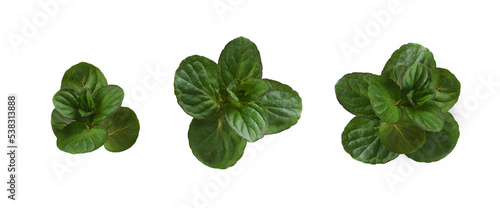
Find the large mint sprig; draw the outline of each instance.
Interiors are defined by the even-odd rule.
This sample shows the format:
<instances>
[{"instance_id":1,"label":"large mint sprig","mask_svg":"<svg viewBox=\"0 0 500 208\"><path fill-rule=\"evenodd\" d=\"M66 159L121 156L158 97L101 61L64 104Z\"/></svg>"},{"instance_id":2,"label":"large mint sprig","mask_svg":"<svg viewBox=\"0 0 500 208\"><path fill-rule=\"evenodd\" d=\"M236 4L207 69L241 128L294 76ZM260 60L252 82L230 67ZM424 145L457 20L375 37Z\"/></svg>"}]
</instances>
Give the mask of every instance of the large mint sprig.
<instances>
[{"instance_id":1,"label":"large mint sprig","mask_svg":"<svg viewBox=\"0 0 500 208\"><path fill-rule=\"evenodd\" d=\"M394 52L386 64L380 76L367 73L356 73L348 74L341 78L335 86L336 95L339 102L345 109L356 116L345 128L342 137L342 143L344 148L353 158L362 162L374 164L387 162L395 158L400 154L405 154L416 161L423 162L432 162L440 160L449 154L456 145L459 135L458 124L448 112L458 100L460 92L460 83L452 73L446 69L437 68L433 55L428 49L418 44L409 43Z\"/></svg>"},{"instance_id":2,"label":"large mint sprig","mask_svg":"<svg viewBox=\"0 0 500 208\"><path fill-rule=\"evenodd\" d=\"M298 122L302 109L302 103L299 94L290 87L277 81L262 78L262 66L260 54L255 44L244 37L239 37L229 42L223 50L219 58L218 64L206 57L195 55L188 57L181 62L175 74L174 85L174 90L178 103L185 112L193 117L188 134L189 144L196 158L209 167L223 169L233 166L241 157L247 142L254 142L260 139L265 135L277 133L289 128Z\"/></svg>"}]
</instances>

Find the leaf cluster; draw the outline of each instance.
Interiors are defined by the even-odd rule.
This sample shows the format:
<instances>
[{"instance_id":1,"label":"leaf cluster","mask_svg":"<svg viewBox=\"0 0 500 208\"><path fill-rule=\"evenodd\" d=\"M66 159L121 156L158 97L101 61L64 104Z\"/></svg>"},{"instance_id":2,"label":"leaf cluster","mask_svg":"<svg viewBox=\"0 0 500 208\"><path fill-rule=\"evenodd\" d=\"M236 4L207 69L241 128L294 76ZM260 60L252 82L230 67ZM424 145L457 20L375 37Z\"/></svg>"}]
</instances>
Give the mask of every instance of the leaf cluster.
<instances>
[{"instance_id":1,"label":"leaf cluster","mask_svg":"<svg viewBox=\"0 0 500 208\"><path fill-rule=\"evenodd\" d=\"M335 85L336 96L340 104L348 111L356 116L351 120L342 133L342 143L345 150L355 159L369 164L385 163L396 158L400 154L405 154L411 159L421 162L432 162L440 160L449 154L456 145L459 135L459 127L452 115L448 112L458 100L460 92L460 83L449 70L437 67L432 53L426 48L418 44L408 43L395 51L385 65L381 75L376 75L368 73L353 73L343 76Z\"/></svg>"},{"instance_id":2,"label":"leaf cluster","mask_svg":"<svg viewBox=\"0 0 500 208\"><path fill-rule=\"evenodd\" d=\"M197 55L190 56L183 60L176 71L174 81L174 90L178 103L185 112L193 118L189 128L188 136L190 148L197 159L209 167L223 169L233 166L241 157L246 146L247 142L254 142L269 134L277 133L289 128L298 122L302 109L302 102L299 94L290 87L277 81L262 78L262 66L260 54L255 44L244 37L239 37L229 42L223 50L217 63L205 57Z\"/></svg>"},{"instance_id":3,"label":"leaf cluster","mask_svg":"<svg viewBox=\"0 0 500 208\"><path fill-rule=\"evenodd\" d=\"M136 142L139 132L140 126L136 114L129 108L121 106L124 96L123 90L118 85L108 85L106 79L101 71L96 67L88 63L82 62L73 66L65 72L62 81L60 90L54 95L52 100L55 108L52 112L51 119L52 129L57 138L57 147L62 151L74 154L91 152L104 145L107 150L113 152L120 152L129 148Z\"/></svg>"}]
</instances>

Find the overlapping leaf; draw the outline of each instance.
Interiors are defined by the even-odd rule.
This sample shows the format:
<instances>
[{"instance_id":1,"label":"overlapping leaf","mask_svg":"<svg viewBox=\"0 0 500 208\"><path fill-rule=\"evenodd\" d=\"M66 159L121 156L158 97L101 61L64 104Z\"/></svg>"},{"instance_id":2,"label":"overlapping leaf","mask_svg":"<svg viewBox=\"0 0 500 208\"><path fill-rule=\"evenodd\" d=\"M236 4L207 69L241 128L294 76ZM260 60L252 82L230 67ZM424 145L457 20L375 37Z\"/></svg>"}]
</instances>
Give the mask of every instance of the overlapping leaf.
<instances>
[{"instance_id":1,"label":"overlapping leaf","mask_svg":"<svg viewBox=\"0 0 500 208\"><path fill-rule=\"evenodd\" d=\"M405 74L403 77L402 93L405 95L412 90L417 90L428 87L430 83L431 72L430 71L425 65L418 63L414 63L411 67L407 69Z\"/></svg>"},{"instance_id":2,"label":"overlapping leaf","mask_svg":"<svg viewBox=\"0 0 500 208\"><path fill-rule=\"evenodd\" d=\"M302 102L301 98L298 93L289 86L281 83L275 80L265 79L272 86L270 90L265 94L261 97L256 100L256 104L257 103L264 108L268 116L268 130L266 134L272 134L280 132L285 130L289 128L297 123L301 116L302 108Z\"/></svg>"},{"instance_id":3,"label":"overlapping leaf","mask_svg":"<svg viewBox=\"0 0 500 208\"><path fill-rule=\"evenodd\" d=\"M219 73L219 83L220 89L226 89L229 85L229 84L235 80L243 81L249 78L262 78L262 66L260 54L255 44L248 39L243 37L239 37L229 42L224 48L220 56L218 61ZM228 93L221 90L221 94L225 95Z\"/></svg>"},{"instance_id":4,"label":"overlapping leaf","mask_svg":"<svg viewBox=\"0 0 500 208\"><path fill-rule=\"evenodd\" d=\"M420 148L424 144L425 138L425 131L417 127L413 123L407 116L403 116L403 117L399 123L393 124L386 123L384 122L380 125L379 132L380 139L384 146L390 151L402 154L408 154L413 152Z\"/></svg>"},{"instance_id":5,"label":"overlapping leaf","mask_svg":"<svg viewBox=\"0 0 500 208\"><path fill-rule=\"evenodd\" d=\"M445 124L442 130L438 132L426 132L426 137L424 145L416 151L406 156L416 161L421 162L433 162L438 161L450 154L456 145L459 137L459 128L458 124L450 113L446 112L445 115Z\"/></svg>"},{"instance_id":6,"label":"overlapping leaf","mask_svg":"<svg viewBox=\"0 0 500 208\"><path fill-rule=\"evenodd\" d=\"M90 127L86 124L81 122L73 122L68 125L64 127L59 137L57 137L57 145L60 150L73 154L90 152L95 150L102 146L106 140L107 136L107 132L106 128L101 125L97 125Z\"/></svg>"},{"instance_id":7,"label":"overlapping leaf","mask_svg":"<svg viewBox=\"0 0 500 208\"><path fill-rule=\"evenodd\" d=\"M366 73L353 73L351 74L347 74L338 81L335 86L335 91L337 99L342 106L348 111L352 114L371 118L378 119L378 118L373 110L371 105L370 100L368 93L368 88L371 78L377 76L372 74Z\"/></svg>"},{"instance_id":8,"label":"overlapping leaf","mask_svg":"<svg viewBox=\"0 0 500 208\"><path fill-rule=\"evenodd\" d=\"M183 60L175 74L174 83L174 90L178 103L186 113L196 118L211 120L215 120L220 116L219 91L217 80L218 79L217 64L209 59L201 56L194 55Z\"/></svg>"},{"instance_id":9,"label":"overlapping leaf","mask_svg":"<svg viewBox=\"0 0 500 208\"><path fill-rule=\"evenodd\" d=\"M443 128L444 124L444 116L440 109L433 103L429 102L417 107L409 107L403 106L403 109L406 114L417 126L426 131L438 132Z\"/></svg>"},{"instance_id":10,"label":"overlapping leaf","mask_svg":"<svg viewBox=\"0 0 500 208\"><path fill-rule=\"evenodd\" d=\"M420 63L426 66L431 69L436 67L436 63L434 59L433 54L426 48L421 45L413 43L409 43L402 46L392 54L390 58L387 62L381 74L385 76L393 74L399 74L390 71L402 69L394 66L405 66L409 67L416 63Z\"/></svg>"},{"instance_id":11,"label":"overlapping leaf","mask_svg":"<svg viewBox=\"0 0 500 208\"><path fill-rule=\"evenodd\" d=\"M67 88L75 90L77 92L79 92L85 88L88 88L92 93L102 87L107 85L107 81L102 72L96 67L88 63L82 62L75 65L66 71L63 77L61 85L61 89Z\"/></svg>"},{"instance_id":12,"label":"overlapping leaf","mask_svg":"<svg viewBox=\"0 0 500 208\"><path fill-rule=\"evenodd\" d=\"M461 84L453 74L449 70L441 68L431 68L432 78L430 86L436 93L436 97L432 101L441 108L442 112L448 112L455 104L458 100L460 93Z\"/></svg>"},{"instance_id":13,"label":"overlapping leaf","mask_svg":"<svg viewBox=\"0 0 500 208\"><path fill-rule=\"evenodd\" d=\"M228 86L227 90L230 95L232 99L238 102L251 102L267 93L271 88L271 84L265 80L256 78L252 78L244 81L235 80Z\"/></svg>"},{"instance_id":14,"label":"overlapping leaf","mask_svg":"<svg viewBox=\"0 0 500 208\"><path fill-rule=\"evenodd\" d=\"M122 89L118 86L114 85L109 85L101 88L94 93L92 97L95 103L95 114L92 121L92 125L107 118L112 115L117 111L118 111L122 103L124 97L124 93Z\"/></svg>"},{"instance_id":15,"label":"overlapping leaf","mask_svg":"<svg viewBox=\"0 0 500 208\"><path fill-rule=\"evenodd\" d=\"M389 123L398 123L401 119L403 115L402 111L398 106L401 99L401 91L398 85L390 79L383 76L375 76L370 79L368 90L368 96L369 96L372 108L376 115L383 121Z\"/></svg>"},{"instance_id":16,"label":"overlapping leaf","mask_svg":"<svg viewBox=\"0 0 500 208\"><path fill-rule=\"evenodd\" d=\"M80 108L79 102L78 98L79 96L77 92L71 89L60 89L53 97L53 103L56 109L62 116L75 120L80 118L78 109Z\"/></svg>"},{"instance_id":17,"label":"overlapping leaf","mask_svg":"<svg viewBox=\"0 0 500 208\"><path fill-rule=\"evenodd\" d=\"M396 158L399 154L387 150L381 142L379 138L379 133L380 121L368 119L358 116L353 118L345 128L342 134L342 144L345 151L351 155L351 157L359 161L366 163L374 164L385 163L392 160Z\"/></svg>"},{"instance_id":18,"label":"overlapping leaf","mask_svg":"<svg viewBox=\"0 0 500 208\"><path fill-rule=\"evenodd\" d=\"M242 156L247 143L248 142L236 134L236 132L231 129L226 120L222 117L215 121L204 120L193 118L193 119L190 125L188 135L190 148L197 159L209 167L223 169L233 166Z\"/></svg>"},{"instance_id":19,"label":"overlapping leaf","mask_svg":"<svg viewBox=\"0 0 500 208\"><path fill-rule=\"evenodd\" d=\"M266 133L268 129L268 115L263 107L255 103L249 103L245 105L241 105L237 103L229 103L224 105L223 104L223 109L225 117L230 127L239 135L245 139L250 142L254 142L262 138Z\"/></svg>"},{"instance_id":20,"label":"overlapping leaf","mask_svg":"<svg viewBox=\"0 0 500 208\"><path fill-rule=\"evenodd\" d=\"M107 119L103 120L101 124L107 129L107 139L103 146L109 151L112 152L119 152L124 151L128 149L134 145L137 139L139 134L140 126L139 121L134 111L129 108L125 107L121 107L117 112Z\"/></svg>"}]
</instances>

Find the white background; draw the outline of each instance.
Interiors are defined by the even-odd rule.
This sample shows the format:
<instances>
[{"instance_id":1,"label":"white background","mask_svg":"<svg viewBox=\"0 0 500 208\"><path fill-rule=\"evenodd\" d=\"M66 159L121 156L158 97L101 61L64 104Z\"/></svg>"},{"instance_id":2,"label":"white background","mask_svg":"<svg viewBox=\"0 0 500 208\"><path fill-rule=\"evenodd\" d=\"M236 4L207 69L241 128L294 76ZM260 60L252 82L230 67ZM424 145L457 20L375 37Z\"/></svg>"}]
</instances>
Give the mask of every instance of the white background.
<instances>
[{"instance_id":1,"label":"white background","mask_svg":"<svg viewBox=\"0 0 500 208\"><path fill-rule=\"evenodd\" d=\"M408 0L360 1L292 1L206 0L158 1L60 1L48 12L39 5L55 0L1 1L0 6L0 24L1 115L6 117L8 93L18 94L19 177L17 201L7 200L7 155L1 156L1 207L219 207L499 207L500 182L498 129L500 78L498 61L500 57L499 4L492 1L412 1ZM451 111L459 123L461 134L457 146L449 156L438 162L430 164L414 163L403 155L384 165L368 165L354 160L343 150L340 137L344 127L353 116L343 109L336 100L333 86L345 73L356 72L380 73L391 53L407 42L421 43L433 52L438 66L451 70L463 84L459 102ZM303 100L302 119L289 130L263 139L247 147L245 154L235 167L222 171L206 167L193 156L188 144L187 133L191 118L178 106L173 90L173 75L178 65L185 57L196 54L208 57L216 61L225 44L237 36L245 36L257 44L262 56L264 77L278 80L291 86L300 93ZM137 142L131 149L118 154L108 152L103 148L88 154L73 156L58 150L50 124L53 94L58 90L65 70L81 61L86 61L100 68L110 84L117 84L125 90L126 100L123 104L136 110L142 128ZM348 56L342 52L342 45L357 47L357 52ZM34 23L35 30L23 35L23 28ZM23 42L13 43L12 37L22 38ZM223 11L215 9L214 4L227 9ZM6 127L5 117L0 123Z\"/></svg>"}]
</instances>

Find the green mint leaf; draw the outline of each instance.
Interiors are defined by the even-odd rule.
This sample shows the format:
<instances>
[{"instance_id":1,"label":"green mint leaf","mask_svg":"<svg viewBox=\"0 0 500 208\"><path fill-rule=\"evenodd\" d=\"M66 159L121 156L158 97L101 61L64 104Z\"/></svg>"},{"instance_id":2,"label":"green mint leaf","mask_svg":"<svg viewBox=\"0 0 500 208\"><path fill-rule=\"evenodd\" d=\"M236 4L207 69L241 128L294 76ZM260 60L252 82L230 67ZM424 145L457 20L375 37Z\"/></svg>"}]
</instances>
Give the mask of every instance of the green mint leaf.
<instances>
[{"instance_id":1,"label":"green mint leaf","mask_svg":"<svg viewBox=\"0 0 500 208\"><path fill-rule=\"evenodd\" d=\"M431 101L436 104L441 108L442 112L448 112L455 104L458 100L460 93L461 84L453 74L449 70L441 68L435 68L431 69L432 77L430 88L434 89L436 93L436 97Z\"/></svg>"},{"instance_id":2,"label":"green mint leaf","mask_svg":"<svg viewBox=\"0 0 500 208\"><path fill-rule=\"evenodd\" d=\"M389 78L395 82L402 88L403 84L404 76L406 73L406 72L410 66L402 65L395 65L397 66L392 66L390 67L386 70L382 71L382 73L381 75Z\"/></svg>"},{"instance_id":3,"label":"green mint leaf","mask_svg":"<svg viewBox=\"0 0 500 208\"><path fill-rule=\"evenodd\" d=\"M262 138L266 133L268 129L268 116L264 108L255 103L250 103L243 105L236 103L229 103L222 106L224 113L226 119L230 127L239 135L249 142L254 142Z\"/></svg>"},{"instance_id":4,"label":"green mint leaf","mask_svg":"<svg viewBox=\"0 0 500 208\"><path fill-rule=\"evenodd\" d=\"M78 110L80 105L79 104L78 96L79 97L78 93L74 90L70 89L61 89L54 95L52 100L56 110L63 116L67 118L75 120L80 119L80 116Z\"/></svg>"},{"instance_id":5,"label":"green mint leaf","mask_svg":"<svg viewBox=\"0 0 500 208\"><path fill-rule=\"evenodd\" d=\"M436 67L436 63L434 59L433 54L426 48L421 45L413 43L410 43L402 46L392 54L390 58L384 67L382 74L384 76L392 74L398 74L390 71L397 70L402 68L394 67L395 66L405 66L409 67L416 63L420 63L426 66L431 69Z\"/></svg>"},{"instance_id":6,"label":"green mint leaf","mask_svg":"<svg viewBox=\"0 0 500 208\"><path fill-rule=\"evenodd\" d=\"M229 94L232 99L238 102L244 102L244 103L253 101L267 93L271 88L271 84L265 80L255 78L251 78L244 81L235 80L228 86L227 90Z\"/></svg>"},{"instance_id":7,"label":"green mint leaf","mask_svg":"<svg viewBox=\"0 0 500 208\"><path fill-rule=\"evenodd\" d=\"M88 88L84 88L80 93L79 95L80 101L80 109L87 112L93 111L95 109L95 105L93 99L92 100L92 95L89 89Z\"/></svg>"},{"instance_id":8,"label":"green mint leaf","mask_svg":"<svg viewBox=\"0 0 500 208\"><path fill-rule=\"evenodd\" d=\"M270 90L265 94L261 97L254 101L262 106L265 110L268 116L269 125L268 130L266 134L272 134L280 132L285 130L289 128L297 123L301 116L302 108L302 102L301 98L298 93L289 86L273 80L265 79L272 86Z\"/></svg>"},{"instance_id":9,"label":"green mint leaf","mask_svg":"<svg viewBox=\"0 0 500 208\"><path fill-rule=\"evenodd\" d=\"M444 120L445 120L444 116L439 107L435 104L431 102L427 102L420 106L416 107L411 107L403 106L402 109L406 114L417 126L426 131L436 132L441 131L444 125Z\"/></svg>"},{"instance_id":10,"label":"green mint leaf","mask_svg":"<svg viewBox=\"0 0 500 208\"><path fill-rule=\"evenodd\" d=\"M242 156L247 143L248 142L236 134L229 126L226 120L222 117L217 120L213 121L193 118L193 119L190 125L188 135L190 148L197 159L204 164L213 168L225 169L234 165Z\"/></svg>"},{"instance_id":11,"label":"green mint leaf","mask_svg":"<svg viewBox=\"0 0 500 208\"><path fill-rule=\"evenodd\" d=\"M378 119L378 118L373 110L371 105L370 100L368 93L368 88L371 78L377 76L369 73L353 73L344 75L335 85L335 91L337 99L342 106L349 112L355 115L362 116L374 119Z\"/></svg>"},{"instance_id":12,"label":"green mint leaf","mask_svg":"<svg viewBox=\"0 0 500 208\"><path fill-rule=\"evenodd\" d=\"M219 73L219 83L220 89L227 89L230 83L236 80L243 81L250 78L262 78L262 66L260 54L255 44L248 39L243 37L239 37L231 41L226 45L221 54L218 61ZM221 90L221 95L228 95L227 91Z\"/></svg>"},{"instance_id":13,"label":"green mint leaf","mask_svg":"<svg viewBox=\"0 0 500 208\"><path fill-rule=\"evenodd\" d=\"M442 130L438 132L426 132L426 137L424 145L416 151L406 156L416 161L421 162L433 162L438 161L450 154L456 145L459 137L459 128L458 124L451 114L447 112L445 115L445 124Z\"/></svg>"},{"instance_id":14,"label":"green mint leaf","mask_svg":"<svg viewBox=\"0 0 500 208\"><path fill-rule=\"evenodd\" d=\"M345 128L342 134L342 144L345 151L350 154L352 158L365 163L374 164L380 164L388 162L396 158L399 154L389 151L381 142L379 137L379 133L380 121L357 116L358 117L353 118Z\"/></svg>"},{"instance_id":15,"label":"green mint leaf","mask_svg":"<svg viewBox=\"0 0 500 208\"><path fill-rule=\"evenodd\" d=\"M68 118L59 113L56 109L54 109L51 114L51 124L53 132L56 136L56 137L60 135L64 127L65 127L72 122L75 121L75 120Z\"/></svg>"},{"instance_id":16,"label":"green mint leaf","mask_svg":"<svg viewBox=\"0 0 500 208\"><path fill-rule=\"evenodd\" d=\"M403 115L402 111L398 105L401 100L401 90L395 82L390 79L383 76L375 76L370 79L368 90L368 96L369 96L372 108L376 115L383 121L391 124L396 123L400 121Z\"/></svg>"},{"instance_id":17,"label":"green mint leaf","mask_svg":"<svg viewBox=\"0 0 500 208\"><path fill-rule=\"evenodd\" d=\"M429 86L431 79L431 73L429 69L425 65L418 63L416 63L407 69L405 74L403 77L402 93L405 95L410 91L413 90L418 90L423 88L427 88Z\"/></svg>"},{"instance_id":18,"label":"green mint leaf","mask_svg":"<svg viewBox=\"0 0 500 208\"><path fill-rule=\"evenodd\" d=\"M95 105L95 113L92 122L94 124L107 118L112 115L117 111L118 111L122 103L124 97L124 93L122 89L118 86L114 85L109 85L103 87L99 89L93 94L93 98Z\"/></svg>"},{"instance_id":19,"label":"green mint leaf","mask_svg":"<svg viewBox=\"0 0 500 208\"><path fill-rule=\"evenodd\" d=\"M210 59L200 56L194 55L183 60L175 73L174 84L174 91L177 98L177 101L183 110L188 114L196 118L211 120L215 120L221 115L219 101L219 90L217 81L218 77L217 64Z\"/></svg>"},{"instance_id":20,"label":"green mint leaf","mask_svg":"<svg viewBox=\"0 0 500 208\"><path fill-rule=\"evenodd\" d=\"M103 145L105 141L107 136L107 132L105 128L101 125L97 125L90 127L84 123L75 121L64 127L61 133L57 138L57 145L60 150L70 153L74 154L81 153L85 153L93 151L97 149Z\"/></svg>"},{"instance_id":21,"label":"green mint leaf","mask_svg":"<svg viewBox=\"0 0 500 208\"><path fill-rule=\"evenodd\" d=\"M67 88L72 89L78 92L82 91L84 88L88 88L92 93L98 89L102 87L107 85L107 81L102 72L96 67L88 63L82 62L75 65L66 71L63 77L61 85L61 89Z\"/></svg>"},{"instance_id":22,"label":"green mint leaf","mask_svg":"<svg viewBox=\"0 0 500 208\"><path fill-rule=\"evenodd\" d=\"M105 149L111 152L121 152L126 150L133 146L138 138L140 127L139 121L134 111L129 108L125 107L121 107L117 112L107 119L103 120L101 123L107 130L107 139L104 144Z\"/></svg>"},{"instance_id":23,"label":"green mint leaf","mask_svg":"<svg viewBox=\"0 0 500 208\"><path fill-rule=\"evenodd\" d=\"M436 96L436 92L433 90L429 88L425 88L415 91L414 90L410 91L407 95L407 99L409 100L412 106L420 106L432 99Z\"/></svg>"},{"instance_id":24,"label":"green mint leaf","mask_svg":"<svg viewBox=\"0 0 500 208\"><path fill-rule=\"evenodd\" d=\"M412 121L406 116L403 116L400 122L395 124L391 124L383 122L380 126L379 131L379 136L381 141L386 148L390 151L401 154L408 154L413 152L420 148L424 143L426 136L426 132L414 125Z\"/></svg>"}]
</instances>

